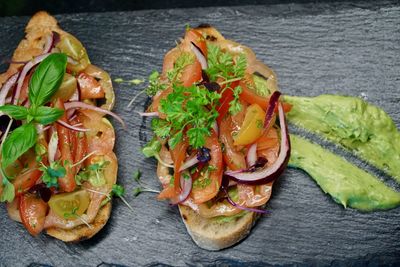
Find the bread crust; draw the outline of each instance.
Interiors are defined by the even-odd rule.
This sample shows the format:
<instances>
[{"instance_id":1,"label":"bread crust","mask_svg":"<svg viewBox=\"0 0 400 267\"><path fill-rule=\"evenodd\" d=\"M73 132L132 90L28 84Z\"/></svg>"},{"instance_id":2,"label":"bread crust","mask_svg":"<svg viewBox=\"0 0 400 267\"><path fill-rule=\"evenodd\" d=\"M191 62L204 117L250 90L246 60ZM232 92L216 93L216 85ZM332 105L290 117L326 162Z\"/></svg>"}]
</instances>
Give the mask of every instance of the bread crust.
<instances>
[{"instance_id":1,"label":"bread crust","mask_svg":"<svg viewBox=\"0 0 400 267\"><path fill-rule=\"evenodd\" d=\"M189 207L183 205L179 205L180 214L188 232L196 244L200 247L207 250L214 251L220 250L231 246L237 243L246 237L247 237L260 215L253 212L248 212L242 217L232 219L232 221L226 222L221 222L214 218L204 218L202 217Z\"/></svg>"},{"instance_id":2,"label":"bread crust","mask_svg":"<svg viewBox=\"0 0 400 267\"><path fill-rule=\"evenodd\" d=\"M13 54L12 61L28 61L42 53L46 35L53 31L57 32L61 35L68 34L59 27L56 19L44 11L39 11L29 21L25 29L26 35L24 39L20 41L20 42ZM71 229L52 228L46 229L47 234L65 242L78 242L92 237L102 229L110 217L112 206L111 202L109 202L102 207L101 207L94 220L90 223L91 227L85 225L81 225ZM19 70L21 64L11 63L7 71L0 75L0 88L5 81Z\"/></svg>"}]
</instances>

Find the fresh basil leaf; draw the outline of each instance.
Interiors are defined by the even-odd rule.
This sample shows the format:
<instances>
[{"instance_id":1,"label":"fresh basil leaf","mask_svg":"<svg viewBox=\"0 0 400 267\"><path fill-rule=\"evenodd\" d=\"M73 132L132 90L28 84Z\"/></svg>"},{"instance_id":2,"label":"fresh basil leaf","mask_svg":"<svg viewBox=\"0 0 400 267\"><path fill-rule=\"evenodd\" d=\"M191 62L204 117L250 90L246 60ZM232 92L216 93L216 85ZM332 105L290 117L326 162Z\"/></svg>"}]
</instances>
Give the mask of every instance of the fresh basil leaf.
<instances>
[{"instance_id":1,"label":"fresh basil leaf","mask_svg":"<svg viewBox=\"0 0 400 267\"><path fill-rule=\"evenodd\" d=\"M17 120L24 120L26 119L28 114L28 110L27 108L23 106L9 105L8 104L6 105L0 106L0 112L3 112L7 114L11 117Z\"/></svg>"},{"instance_id":2,"label":"fresh basil leaf","mask_svg":"<svg viewBox=\"0 0 400 267\"><path fill-rule=\"evenodd\" d=\"M10 183L6 177L3 177L2 181L3 189L1 195L0 201L3 202L7 201L8 202L12 202L15 196L15 190L14 185Z\"/></svg>"},{"instance_id":3,"label":"fresh basil leaf","mask_svg":"<svg viewBox=\"0 0 400 267\"><path fill-rule=\"evenodd\" d=\"M48 107L46 106L41 106L37 108L36 109L32 115L35 121L41 124L46 125L52 123L60 118L64 113L65 112L61 109Z\"/></svg>"},{"instance_id":4,"label":"fresh basil leaf","mask_svg":"<svg viewBox=\"0 0 400 267\"><path fill-rule=\"evenodd\" d=\"M33 123L27 123L15 129L5 140L2 149L2 168L4 169L16 160L30 148L34 146L36 142L37 138L37 131Z\"/></svg>"},{"instance_id":5,"label":"fresh basil leaf","mask_svg":"<svg viewBox=\"0 0 400 267\"><path fill-rule=\"evenodd\" d=\"M34 106L40 106L48 102L53 94L58 90L63 80L64 75L66 70L67 58L66 54L60 53L55 53L50 55L45 59L41 62L33 74L31 80L29 84L29 93L28 95L30 103Z\"/></svg>"}]
</instances>

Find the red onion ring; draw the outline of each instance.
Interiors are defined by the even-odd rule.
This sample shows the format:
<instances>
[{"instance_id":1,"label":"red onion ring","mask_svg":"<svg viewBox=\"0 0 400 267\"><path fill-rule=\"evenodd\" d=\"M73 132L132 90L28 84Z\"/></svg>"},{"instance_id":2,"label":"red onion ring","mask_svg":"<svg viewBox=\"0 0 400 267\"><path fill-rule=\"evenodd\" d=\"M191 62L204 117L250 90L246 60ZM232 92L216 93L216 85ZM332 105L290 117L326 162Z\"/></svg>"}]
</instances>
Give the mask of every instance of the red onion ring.
<instances>
[{"instance_id":1,"label":"red onion ring","mask_svg":"<svg viewBox=\"0 0 400 267\"><path fill-rule=\"evenodd\" d=\"M208 68L207 60L205 56L199 48L192 42L191 43L191 49L194 53L202 68L202 70L204 70Z\"/></svg>"},{"instance_id":2,"label":"red onion ring","mask_svg":"<svg viewBox=\"0 0 400 267\"><path fill-rule=\"evenodd\" d=\"M137 112L140 116L145 117L159 117L159 113L157 112Z\"/></svg>"},{"instance_id":3,"label":"red onion ring","mask_svg":"<svg viewBox=\"0 0 400 267\"><path fill-rule=\"evenodd\" d=\"M19 75L17 83L17 87L13 96L13 104L16 105L19 98L21 89L25 78L27 74L33 67L41 62L51 54L52 53L48 53L37 56L26 64L25 65Z\"/></svg>"},{"instance_id":4,"label":"red onion ring","mask_svg":"<svg viewBox=\"0 0 400 267\"><path fill-rule=\"evenodd\" d=\"M38 134L41 134L45 132L50 129L51 125L48 125L42 128L43 129L38 130Z\"/></svg>"},{"instance_id":5,"label":"red onion ring","mask_svg":"<svg viewBox=\"0 0 400 267\"><path fill-rule=\"evenodd\" d=\"M280 102L278 106L279 113L279 117L281 129L281 136L280 153L277 160L270 166L266 166L260 169L253 172L247 171L235 172L231 171L227 171L224 173L240 183L251 184L264 184L272 181L278 178L282 173L286 167L288 163L290 156L290 140L288 132L284 113L283 108Z\"/></svg>"},{"instance_id":6,"label":"red onion ring","mask_svg":"<svg viewBox=\"0 0 400 267\"><path fill-rule=\"evenodd\" d=\"M227 201L233 206L241 210L254 212L257 213L265 214L269 213L268 211L260 209L243 206L233 201L230 196L228 190L229 185L231 181L230 181L228 177L223 177L222 183L221 186L222 190L225 192Z\"/></svg>"},{"instance_id":7,"label":"red onion ring","mask_svg":"<svg viewBox=\"0 0 400 267\"><path fill-rule=\"evenodd\" d=\"M194 156L190 158L185 162L184 163L179 170L180 172L185 170L197 164L199 161L196 154L195 156L194 154Z\"/></svg>"},{"instance_id":8,"label":"red onion ring","mask_svg":"<svg viewBox=\"0 0 400 267\"><path fill-rule=\"evenodd\" d=\"M269 104L267 109L265 118L264 123L264 129L267 130L270 128L272 121L272 119L274 115L276 107L277 106L279 102L279 98L281 94L279 91L276 91L270 96L269 100Z\"/></svg>"},{"instance_id":9,"label":"red onion ring","mask_svg":"<svg viewBox=\"0 0 400 267\"><path fill-rule=\"evenodd\" d=\"M8 79L4 84L1 89L0 94L0 106L2 106L5 104L7 96L10 90L16 83L18 79L19 73L20 72L18 72L8 78Z\"/></svg>"},{"instance_id":10,"label":"red onion ring","mask_svg":"<svg viewBox=\"0 0 400 267\"><path fill-rule=\"evenodd\" d=\"M45 53L49 53L51 50L53 46L53 32L52 32L48 35L46 35L46 39L45 44L43 50L44 55Z\"/></svg>"},{"instance_id":11,"label":"red onion ring","mask_svg":"<svg viewBox=\"0 0 400 267\"><path fill-rule=\"evenodd\" d=\"M82 102L78 101L73 101L71 102L65 102L64 105L66 110L77 108L87 109L95 111L109 115L113 117L121 123L124 128L126 128L125 122L123 121L121 117L114 113L110 111Z\"/></svg>"},{"instance_id":12,"label":"red onion ring","mask_svg":"<svg viewBox=\"0 0 400 267\"><path fill-rule=\"evenodd\" d=\"M171 199L171 204L174 205L179 204L183 202L187 199L191 192L192 188L193 181L189 174L189 179L185 179L183 174L181 174L180 181L181 188L181 192L178 196L173 199Z\"/></svg>"},{"instance_id":13,"label":"red onion ring","mask_svg":"<svg viewBox=\"0 0 400 267\"><path fill-rule=\"evenodd\" d=\"M73 101L78 101L82 100L80 98L80 91L79 84L77 84L77 88L76 90L69 100L70 102ZM72 116L73 118L76 114L76 110L71 110L67 111L67 117L70 119L68 120L72 120Z\"/></svg>"},{"instance_id":14,"label":"red onion ring","mask_svg":"<svg viewBox=\"0 0 400 267\"><path fill-rule=\"evenodd\" d=\"M257 160L257 143L253 143L248 150L246 157L247 165L248 168L255 165Z\"/></svg>"},{"instance_id":15,"label":"red onion ring","mask_svg":"<svg viewBox=\"0 0 400 267\"><path fill-rule=\"evenodd\" d=\"M56 122L68 129L81 132L86 132L90 131L90 129L82 128L77 127L69 124L68 123L61 120L57 120Z\"/></svg>"},{"instance_id":16,"label":"red onion ring","mask_svg":"<svg viewBox=\"0 0 400 267\"><path fill-rule=\"evenodd\" d=\"M57 151L58 145L58 136L57 131L53 129L49 142L48 147L48 157L49 163L51 163L55 161L55 156Z\"/></svg>"}]
</instances>

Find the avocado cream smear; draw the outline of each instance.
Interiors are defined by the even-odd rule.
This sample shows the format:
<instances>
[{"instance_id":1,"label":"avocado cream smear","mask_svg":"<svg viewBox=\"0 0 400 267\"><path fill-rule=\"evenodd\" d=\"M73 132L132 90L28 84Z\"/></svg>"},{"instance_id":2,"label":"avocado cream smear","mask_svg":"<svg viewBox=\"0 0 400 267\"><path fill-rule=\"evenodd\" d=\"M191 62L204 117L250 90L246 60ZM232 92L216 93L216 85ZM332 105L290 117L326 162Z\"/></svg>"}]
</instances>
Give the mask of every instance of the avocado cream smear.
<instances>
[{"instance_id":1,"label":"avocado cream smear","mask_svg":"<svg viewBox=\"0 0 400 267\"><path fill-rule=\"evenodd\" d=\"M394 208L400 204L400 194L387 186L375 177L338 156L316 144L314 144L296 135L290 136L292 146L291 155L289 166L299 168L305 171L314 179L324 192L329 194L337 203L341 204L345 207L349 207L364 211L384 210Z\"/></svg>"},{"instance_id":2,"label":"avocado cream smear","mask_svg":"<svg viewBox=\"0 0 400 267\"><path fill-rule=\"evenodd\" d=\"M293 105L292 109L287 115L288 121L311 132L314 132L323 136L329 140L342 145L366 161L390 175L400 182L400 134L391 118L381 109L358 98L345 96L333 95L323 95L315 97L303 97L285 96L284 101Z\"/></svg>"}]
</instances>

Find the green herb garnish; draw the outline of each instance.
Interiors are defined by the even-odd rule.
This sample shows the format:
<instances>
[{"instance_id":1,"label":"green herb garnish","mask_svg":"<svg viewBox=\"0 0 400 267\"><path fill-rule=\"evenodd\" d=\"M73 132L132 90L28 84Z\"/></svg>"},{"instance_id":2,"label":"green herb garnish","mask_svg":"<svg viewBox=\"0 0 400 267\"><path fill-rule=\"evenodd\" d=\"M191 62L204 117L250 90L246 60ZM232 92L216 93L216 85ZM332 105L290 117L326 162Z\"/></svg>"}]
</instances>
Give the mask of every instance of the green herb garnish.
<instances>
[{"instance_id":1,"label":"green herb garnish","mask_svg":"<svg viewBox=\"0 0 400 267\"><path fill-rule=\"evenodd\" d=\"M186 133L190 145L195 148L199 148L205 144L205 137L210 135L210 130L218 115L216 108L221 95L216 92L212 92L195 85L188 87L173 85L173 91L166 97L168 98L160 100L160 111L166 115L166 120L163 121L159 119L157 123L152 125L156 135L157 135L161 138L165 138L164 134L159 133L166 133L168 128L169 146L173 149L183 138L183 134L186 127L190 128Z\"/></svg>"},{"instance_id":2,"label":"green herb garnish","mask_svg":"<svg viewBox=\"0 0 400 267\"><path fill-rule=\"evenodd\" d=\"M31 106L28 108L22 106L10 105L0 106L0 112L4 112L14 119L21 120L26 120L27 122L13 131L7 136L3 142L1 150L2 157L1 162L1 169L3 170L17 159L29 149L36 144L38 134L34 123L46 125L55 121L63 115L63 111L59 109L44 106L50 99L54 93L58 90L62 82L66 70L67 56L61 53L56 53L50 55L40 63L33 74L29 84L28 96ZM3 175L3 180L4 192L1 199L10 201L14 198L10 193L10 184L6 175Z\"/></svg>"},{"instance_id":3,"label":"green herb garnish","mask_svg":"<svg viewBox=\"0 0 400 267\"><path fill-rule=\"evenodd\" d=\"M158 190L151 189L151 188L140 180L141 176L141 174L140 170L136 170L133 175L133 179L140 185L138 187L134 188L133 193L135 197L136 197L143 192L160 193L160 191Z\"/></svg>"},{"instance_id":4,"label":"green herb garnish","mask_svg":"<svg viewBox=\"0 0 400 267\"><path fill-rule=\"evenodd\" d=\"M59 161L55 161L51 163L49 167L46 167L43 163L41 169L39 170L43 171L43 174L41 178L44 183L45 183L48 188L53 187L58 188L59 184L58 183L58 178L63 178L66 174L66 170Z\"/></svg>"}]
</instances>

